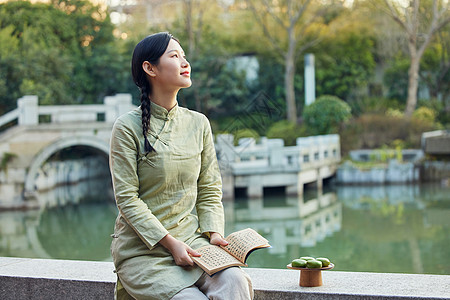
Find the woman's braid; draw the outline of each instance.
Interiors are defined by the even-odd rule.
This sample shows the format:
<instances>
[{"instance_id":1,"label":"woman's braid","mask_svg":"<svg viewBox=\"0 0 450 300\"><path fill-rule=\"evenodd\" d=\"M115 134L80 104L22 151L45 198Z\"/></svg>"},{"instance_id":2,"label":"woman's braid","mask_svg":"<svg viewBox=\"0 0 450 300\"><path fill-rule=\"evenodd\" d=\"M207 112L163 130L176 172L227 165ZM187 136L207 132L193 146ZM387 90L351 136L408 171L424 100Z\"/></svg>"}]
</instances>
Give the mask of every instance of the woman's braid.
<instances>
[{"instance_id":1,"label":"woman's braid","mask_svg":"<svg viewBox=\"0 0 450 300\"><path fill-rule=\"evenodd\" d=\"M150 144L147 137L147 133L149 129L151 109L149 95L149 88L148 84L149 83L145 84L141 87L141 101L142 119L142 123L144 139L144 149L146 153L152 152L153 151L157 152L156 151Z\"/></svg>"}]
</instances>

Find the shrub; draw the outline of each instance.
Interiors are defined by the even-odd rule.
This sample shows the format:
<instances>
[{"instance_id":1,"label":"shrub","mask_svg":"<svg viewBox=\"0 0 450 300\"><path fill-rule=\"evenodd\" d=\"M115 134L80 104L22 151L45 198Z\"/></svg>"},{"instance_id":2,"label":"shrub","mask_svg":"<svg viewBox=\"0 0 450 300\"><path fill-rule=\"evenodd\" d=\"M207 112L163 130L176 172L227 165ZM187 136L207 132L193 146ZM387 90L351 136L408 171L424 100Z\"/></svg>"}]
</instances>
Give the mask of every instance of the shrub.
<instances>
[{"instance_id":1,"label":"shrub","mask_svg":"<svg viewBox=\"0 0 450 300\"><path fill-rule=\"evenodd\" d=\"M422 106L415 110L412 115L412 118L416 120L425 122L434 123L436 119L436 113L433 109L426 107Z\"/></svg>"},{"instance_id":2,"label":"shrub","mask_svg":"<svg viewBox=\"0 0 450 300\"><path fill-rule=\"evenodd\" d=\"M243 129L240 129L234 132L234 145L236 146L238 143L239 139L244 138L254 138L256 142L257 141L258 141L260 136L259 135L255 130L247 128Z\"/></svg>"},{"instance_id":3,"label":"shrub","mask_svg":"<svg viewBox=\"0 0 450 300\"><path fill-rule=\"evenodd\" d=\"M420 99L418 101L418 107L427 107L431 109L435 112L435 122L437 122L444 125L444 127L449 128L450 124L450 103L447 103L443 100L441 101L437 99L433 98L431 99L426 99L428 100Z\"/></svg>"},{"instance_id":4,"label":"shrub","mask_svg":"<svg viewBox=\"0 0 450 300\"><path fill-rule=\"evenodd\" d=\"M351 108L352 115L357 117L363 114L368 113L380 113L380 114L384 113L388 110L403 111L404 109L404 104L399 103L399 101L382 97L356 97L348 101L348 103Z\"/></svg>"},{"instance_id":5,"label":"shrub","mask_svg":"<svg viewBox=\"0 0 450 300\"><path fill-rule=\"evenodd\" d=\"M420 148L421 133L428 131L435 130L437 126L427 121L419 120L414 118L410 119L403 117L397 117L380 114L364 114L350 123L340 132L341 136L342 153L345 154L347 150L356 149L373 149L380 148L386 145L390 145L396 147L403 140L402 147L409 148Z\"/></svg>"},{"instance_id":6,"label":"shrub","mask_svg":"<svg viewBox=\"0 0 450 300\"><path fill-rule=\"evenodd\" d=\"M351 117L351 110L349 105L342 100L334 96L325 95L316 99L316 101L304 109L303 114L303 119L310 134L315 135L334 133L337 133L340 125Z\"/></svg>"},{"instance_id":7,"label":"shrub","mask_svg":"<svg viewBox=\"0 0 450 300\"><path fill-rule=\"evenodd\" d=\"M305 128L297 125L297 124L290 122L286 120L282 120L275 123L269 128L266 134L266 138L280 138L284 140L285 146L291 146L296 145L296 141L297 137L305 136L306 132Z\"/></svg>"},{"instance_id":8,"label":"shrub","mask_svg":"<svg viewBox=\"0 0 450 300\"><path fill-rule=\"evenodd\" d=\"M404 117L404 113L398 109L389 108L386 112L386 115L389 117L395 117L400 118Z\"/></svg>"},{"instance_id":9,"label":"shrub","mask_svg":"<svg viewBox=\"0 0 450 300\"><path fill-rule=\"evenodd\" d=\"M8 152L5 152L1 160L0 165L0 171L5 171L5 174L7 171L7 167L10 162L15 158L17 157L17 154Z\"/></svg>"}]
</instances>

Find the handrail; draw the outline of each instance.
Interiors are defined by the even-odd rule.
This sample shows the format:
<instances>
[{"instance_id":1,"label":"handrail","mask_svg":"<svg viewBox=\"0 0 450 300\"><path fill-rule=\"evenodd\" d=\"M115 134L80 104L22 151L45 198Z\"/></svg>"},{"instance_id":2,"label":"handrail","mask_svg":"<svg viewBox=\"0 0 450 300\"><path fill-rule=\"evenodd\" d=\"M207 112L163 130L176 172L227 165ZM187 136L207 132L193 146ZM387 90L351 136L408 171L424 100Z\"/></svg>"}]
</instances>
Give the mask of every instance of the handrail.
<instances>
[{"instance_id":1,"label":"handrail","mask_svg":"<svg viewBox=\"0 0 450 300\"><path fill-rule=\"evenodd\" d=\"M19 109L17 108L1 116L0 117L0 127L2 127L8 123L18 118L19 116Z\"/></svg>"},{"instance_id":2,"label":"handrail","mask_svg":"<svg viewBox=\"0 0 450 300\"><path fill-rule=\"evenodd\" d=\"M136 106L132 104L131 94L117 94L113 96L105 96L103 104L65 105L39 105L37 95L26 95L17 100L17 108L7 113L0 117L0 128L13 120L18 119L18 125L34 126L40 124L39 120L41 116L50 116L50 123L92 122L99 122L112 123L122 114L135 108Z\"/></svg>"}]
</instances>

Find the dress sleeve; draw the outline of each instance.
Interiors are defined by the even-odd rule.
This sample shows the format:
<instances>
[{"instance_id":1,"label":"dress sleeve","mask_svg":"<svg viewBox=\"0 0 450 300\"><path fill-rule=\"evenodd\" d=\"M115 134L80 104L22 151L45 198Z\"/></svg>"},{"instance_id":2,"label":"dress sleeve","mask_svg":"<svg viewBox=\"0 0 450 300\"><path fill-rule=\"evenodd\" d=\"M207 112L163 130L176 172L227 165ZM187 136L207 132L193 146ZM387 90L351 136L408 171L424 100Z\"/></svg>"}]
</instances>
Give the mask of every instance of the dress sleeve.
<instances>
[{"instance_id":1,"label":"dress sleeve","mask_svg":"<svg viewBox=\"0 0 450 300\"><path fill-rule=\"evenodd\" d=\"M135 137L132 129L119 119L114 125L111 138L110 157L110 166L115 197L116 202L119 212L145 244L150 248L157 244L168 232L160 222L149 209L147 205L139 198L139 181L137 173L137 149Z\"/></svg>"},{"instance_id":2,"label":"dress sleeve","mask_svg":"<svg viewBox=\"0 0 450 300\"><path fill-rule=\"evenodd\" d=\"M200 225L200 229L202 233L209 232L217 232L224 236L224 213L222 203L222 183L221 176L217 160L210 124L207 118L204 116L203 129L203 149L201 153L201 167L199 177L197 183L197 199L196 208Z\"/></svg>"}]
</instances>

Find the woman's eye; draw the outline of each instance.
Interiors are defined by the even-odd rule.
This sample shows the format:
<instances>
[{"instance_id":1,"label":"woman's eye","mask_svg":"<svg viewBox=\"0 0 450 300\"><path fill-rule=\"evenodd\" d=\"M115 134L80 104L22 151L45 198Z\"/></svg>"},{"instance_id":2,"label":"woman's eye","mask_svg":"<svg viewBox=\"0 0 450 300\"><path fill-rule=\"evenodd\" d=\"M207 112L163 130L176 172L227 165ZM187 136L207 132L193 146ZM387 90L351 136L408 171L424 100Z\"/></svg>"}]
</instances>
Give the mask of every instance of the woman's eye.
<instances>
[{"instance_id":1,"label":"woman's eye","mask_svg":"<svg viewBox=\"0 0 450 300\"><path fill-rule=\"evenodd\" d=\"M179 55L175 54L171 57L175 57L178 58L178 56Z\"/></svg>"}]
</instances>

